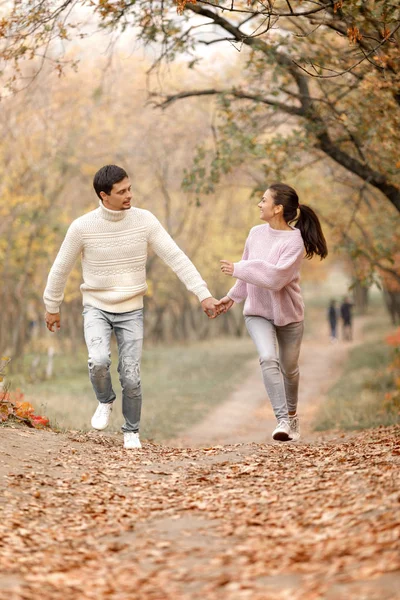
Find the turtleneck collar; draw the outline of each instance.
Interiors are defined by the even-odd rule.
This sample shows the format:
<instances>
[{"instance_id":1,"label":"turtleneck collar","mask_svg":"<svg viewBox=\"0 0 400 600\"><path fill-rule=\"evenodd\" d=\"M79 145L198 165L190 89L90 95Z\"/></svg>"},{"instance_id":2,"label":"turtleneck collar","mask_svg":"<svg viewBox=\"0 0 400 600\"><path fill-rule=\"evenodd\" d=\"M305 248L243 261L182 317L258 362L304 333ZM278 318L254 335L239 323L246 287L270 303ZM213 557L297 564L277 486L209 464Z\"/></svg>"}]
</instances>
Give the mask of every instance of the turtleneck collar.
<instances>
[{"instance_id":1,"label":"turtleneck collar","mask_svg":"<svg viewBox=\"0 0 400 600\"><path fill-rule=\"evenodd\" d=\"M113 221L115 222L124 219L129 211L127 210L116 211L107 209L104 205L102 201L103 200L99 200L99 208L101 217L109 221Z\"/></svg>"}]
</instances>

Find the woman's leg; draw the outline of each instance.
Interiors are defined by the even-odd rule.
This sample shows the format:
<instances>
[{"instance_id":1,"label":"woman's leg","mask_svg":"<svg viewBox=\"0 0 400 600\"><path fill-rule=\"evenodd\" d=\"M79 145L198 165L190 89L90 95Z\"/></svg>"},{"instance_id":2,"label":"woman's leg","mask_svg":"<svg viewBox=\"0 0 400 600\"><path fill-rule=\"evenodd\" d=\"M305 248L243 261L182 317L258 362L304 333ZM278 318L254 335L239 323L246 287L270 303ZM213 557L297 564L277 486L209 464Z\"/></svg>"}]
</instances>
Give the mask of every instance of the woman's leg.
<instances>
[{"instance_id":1,"label":"woman's leg","mask_svg":"<svg viewBox=\"0 0 400 600\"><path fill-rule=\"evenodd\" d=\"M296 414L298 401L299 378L299 368L298 363L304 327L304 321L287 324L286 326L276 327L276 331L279 347L279 358L284 382L286 398L289 415L291 416Z\"/></svg>"},{"instance_id":2,"label":"woman's leg","mask_svg":"<svg viewBox=\"0 0 400 600\"><path fill-rule=\"evenodd\" d=\"M289 421L285 390L278 357L276 331L274 324L265 318L256 316L245 316L245 321L247 329L257 349L263 376L264 384L270 400L275 415L278 421L284 420Z\"/></svg>"}]
</instances>

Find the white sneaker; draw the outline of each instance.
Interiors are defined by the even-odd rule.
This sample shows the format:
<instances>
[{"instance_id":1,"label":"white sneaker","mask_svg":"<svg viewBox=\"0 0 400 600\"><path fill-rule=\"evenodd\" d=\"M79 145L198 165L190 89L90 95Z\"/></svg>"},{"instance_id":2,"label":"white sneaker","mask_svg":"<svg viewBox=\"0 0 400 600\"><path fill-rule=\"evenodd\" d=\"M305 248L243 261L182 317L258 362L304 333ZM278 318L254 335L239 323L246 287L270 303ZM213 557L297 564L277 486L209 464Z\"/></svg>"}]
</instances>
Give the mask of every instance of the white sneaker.
<instances>
[{"instance_id":1,"label":"white sneaker","mask_svg":"<svg viewBox=\"0 0 400 600\"><path fill-rule=\"evenodd\" d=\"M124 448L127 449L138 449L142 448L142 446L139 438L139 434L138 432L134 432L128 431L130 432L124 432Z\"/></svg>"},{"instance_id":2,"label":"white sneaker","mask_svg":"<svg viewBox=\"0 0 400 600\"><path fill-rule=\"evenodd\" d=\"M291 432L291 437L293 441L298 441L300 438L300 432L299 417L296 415L291 417L289 414L289 421Z\"/></svg>"},{"instance_id":3,"label":"white sneaker","mask_svg":"<svg viewBox=\"0 0 400 600\"><path fill-rule=\"evenodd\" d=\"M112 403L101 403L99 402L98 406L91 420L91 424L94 429L100 430L104 430L108 426L110 415L112 411Z\"/></svg>"},{"instance_id":4,"label":"white sneaker","mask_svg":"<svg viewBox=\"0 0 400 600\"><path fill-rule=\"evenodd\" d=\"M292 439L291 434L291 430L290 426L289 421L285 420L282 420L278 422L277 426L273 432L271 437L275 440L282 441L288 441Z\"/></svg>"}]
</instances>

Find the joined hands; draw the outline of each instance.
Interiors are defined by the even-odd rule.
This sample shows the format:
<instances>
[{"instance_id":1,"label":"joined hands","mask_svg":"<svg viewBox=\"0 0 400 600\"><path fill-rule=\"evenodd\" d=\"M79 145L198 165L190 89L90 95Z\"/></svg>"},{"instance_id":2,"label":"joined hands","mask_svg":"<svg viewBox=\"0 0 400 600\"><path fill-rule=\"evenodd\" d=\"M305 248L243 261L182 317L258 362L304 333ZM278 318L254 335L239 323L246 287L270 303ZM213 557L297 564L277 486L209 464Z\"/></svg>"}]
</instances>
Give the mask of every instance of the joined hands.
<instances>
[{"instance_id":1,"label":"joined hands","mask_svg":"<svg viewBox=\"0 0 400 600\"><path fill-rule=\"evenodd\" d=\"M233 306L234 302L232 299L227 296L222 297L219 301L212 297L206 299L201 302L204 312L211 320L222 314L226 313ZM234 271L234 265L232 262L225 260L220 260L221 266L220 266L222 273L228 276L232 276Z\"/></svg>"},{"instance_id":2,"label":"joined hands","mask_svg":"<svg viewBox=\"0 0 400 600\"><path fill-rule=\"evenodd\" d=\"M225 313L231 308L234 303L227 295L220 300L218 300L212 297L206 299L201 302L202 307L204 312L210 319L214 319L221 314Z\"/></svg>"}]
</instances>

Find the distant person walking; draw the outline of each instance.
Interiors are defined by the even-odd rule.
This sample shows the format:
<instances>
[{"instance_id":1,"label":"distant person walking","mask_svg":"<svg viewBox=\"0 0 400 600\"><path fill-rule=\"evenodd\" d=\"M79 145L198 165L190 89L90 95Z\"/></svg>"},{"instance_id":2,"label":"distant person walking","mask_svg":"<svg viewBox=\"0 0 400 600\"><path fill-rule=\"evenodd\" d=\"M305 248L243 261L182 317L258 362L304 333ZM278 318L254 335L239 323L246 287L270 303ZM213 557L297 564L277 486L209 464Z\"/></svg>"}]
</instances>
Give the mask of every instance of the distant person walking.
<instances>
[{"instance_id":1,"label":"distant person walking","mask_svg":"<svg viewBox=\"0 0 400 600\"><path fill-rule=\"evenodd\" d=\"M338 340L337 335L338 310L336 300L331 300L328 310L328 320L330 328L330 341L333 343L337 343Z\"/></svg>"},{"instance_id":2,"label":"distant person walking","mask_svg":"<svg viewBox=\"0 0 400 600\"><path fill-rule=\"evenodd\" d=\"M342 322L342 327L343 339L346 341L352 341L353 337L352 330L352 311L353 305L350 301L348 297L345 297L340 307L340 311Z\"/></svg>"},{"instance_id":3,"label":"distant person walking","mask_svg":"<svg viewBox=\"0 0 400 600\"><path fill-rule=\"evenodd\" d=\"M267 223L252 228L246 242L242 260L236 264L222 259L220 268L224 274L237 278L237 282L219 302L225 313L235 303L245 301L244 308L245 323L258 351L265 386L278 424L272 434L273 439L282 441L293 440L297 441L300 437L300 426L297 414L299 379L299 369L298 362L303 332L304 305L299 284L300 269L304 254L310 260L315 254L324 259L327 255L327 246L318 217L310 207L300 204L296 191L288 185L277 183L267 189L258 205L261 219Z\"/></svg>"},{"instance_id":4,"label":"distant person walking","mask_svg":"<svg viewBox=\"0 0 400 600\"><path fill-rule=\"evenodd\" d=\"M60 329L60 306L64 297L64 290L68 276L79 256L82 260L83 274L83 283L80 288L83 296L84 333L89 355L88 363L90 379L99 404L92 418L91 425L100 431L107 427L116 395L113 389L110 373L111 356L110 341L112 330L116 335L119 357L118 369L122 391L122 407L125 423L122 428L124 435L124 447L129 449L141 447L139 432L142 398L140 372L143 338L143 297L147 290L146 277L146 262L149 245L177 275L189 291L196 295L207 315L212 318L218 315L217 301L213 298L195 267L151 212L131 206L132 196L131 183L125 170L115 165L106 165L95 174L93 184L99 200L99 207L75 220L70 226L50 272L44 295L46 310L45 320L49 330Z\"/></svg>"}]
</instances>

